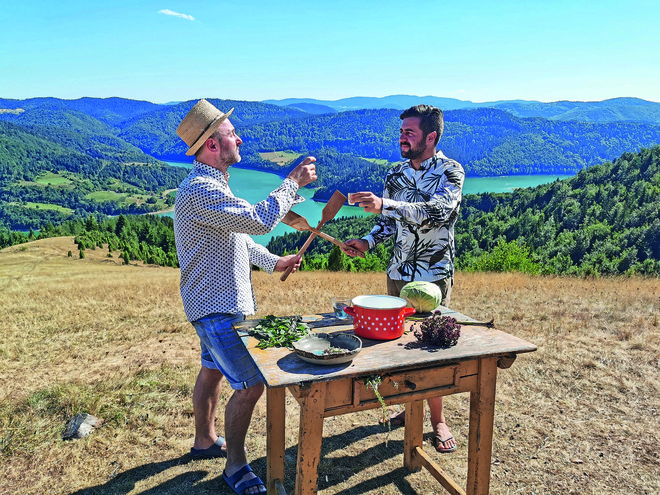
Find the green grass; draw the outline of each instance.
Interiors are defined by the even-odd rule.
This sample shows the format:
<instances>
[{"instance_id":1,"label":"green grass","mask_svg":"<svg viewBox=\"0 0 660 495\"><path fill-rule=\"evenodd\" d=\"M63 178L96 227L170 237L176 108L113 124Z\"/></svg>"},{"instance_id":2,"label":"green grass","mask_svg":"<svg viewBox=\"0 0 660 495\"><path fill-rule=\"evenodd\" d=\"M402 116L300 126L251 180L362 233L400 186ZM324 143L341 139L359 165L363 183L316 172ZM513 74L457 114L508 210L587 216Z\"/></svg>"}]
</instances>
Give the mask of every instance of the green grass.
<instances>
[{"instance_id":1,"label":"green grass","mask_svg":"<svg viewBox=\"0 0 660 495\"><path fill-rule=\"evenodd\" d=\"M40 185L51 186L67 186L73 183L69 178L57 173L45 172L36 178L35 182Z\"/></svg>"},{"instance_id":2,"label":"green grass","mask_svg":"<svg viewBox=\"0 0 660 495\"><path fill-rule=\"evenodd\" d=\"M19 115L25 111L25 110L21 108L16 108L18 109L0 109L0 114L6 113L8 114L12 114Z\"/></svg>"},{"instance_id":3,"label":"green grass","mask_svg":"<svg viewBox=\"0 0 660 495\"><path fill-rule=\"evenodd\" d=\"M65 215L71 215L74 210L64 207L57 205L44 203L24 202L25 203L10 202L9 205L14 206L19 206L27 209L40 210L51 210L59 212Z\"/></svg>"},{"instance_id":4,"label":"green grass","mask_svg":"<svg viewBox=\"0 0 660 495\"><path fill-rule=\"evenodd\" d=\"M36 177L34 181L17 181L15 185L26 187L34 186L47 187L53 187L63 189L73 189L80 181L76 179L75 174L61 173L45 172Z\"/></svg>"},{"instance_id":5,"label":"green grass","mask_svg":"<svg viewBox=\"0 0 660 495\"><path fill-rule=\"evenodd\" d=\"M114 201L119 204L128 205L134 204L141 205L147 202L151 195L143 194L138 194L134 192L119 192L108 190L103 191L98 191L87 194L85 197L90 200L99 202L110 201ZM159 209L157 210L166 209L167 205L162 197L157 196L157 202L153 204Z\"/></svg>"},{"instance_id":6,"label":"green grass","mask_svg":"<svg viewBox=\"0 0 660 495\"><path fill-rule=\"evenodd\" d=\"M384 159L373 158L359 157L370 162L375 163L381 165L389 165L390 163L388 160Z\"/></svg>"},{"instance_id":7,"label":"green grass","mask_svg":"<svg viewBox=\"0 0 660 495\"><path fill-rule=\"evenodd\" d=\"M114 191L97 191L89 194L84 197L88 199L99 202L108 201L115 201L119 203L135 202L135 200L131 201L128 200L128 194L124 193L118 193Z\"/></svg>"},{"instance_id":8,"label":"green grass","mask_svg":"<svg viewBox=\"0 0 660 495\"><path fill-rule=\"evenodd\" d=\"M296 159L301 156L301 154L288 151L275 151L273 152L264 152L258 154L265 160L267 160L277 164L280 166L285 166L291 163Z\"/></svg>"},{"instance_id":9,"label":"green grass","mask_svg":"<svg viewBox=\"0 0 660 495\"><path fill-rule=\"evenodd\" d=\"M120 205L141 205L147 202L152 196L151 192L142 190L135 186L116 179L105 181L101 184L95 184L77 174L69 172L44 172L32 181L26 181L22 180L14 182L11 186L32 189L53 188L61 190L74 190L87 193L84 198L96 202L115 202ZM7 204L34 210L55 210L67 216L73 215L73 209L52 204L29 202L11 202ZM157 194L156 201L153 205L155 211L165 210L170 208L162 196ZM137 163L133 166L141 166L146 165ZM171 192L170 196L175 196L175 192ZM94 191L100 187L104 189Z\"/></svg>"}]
</instances>

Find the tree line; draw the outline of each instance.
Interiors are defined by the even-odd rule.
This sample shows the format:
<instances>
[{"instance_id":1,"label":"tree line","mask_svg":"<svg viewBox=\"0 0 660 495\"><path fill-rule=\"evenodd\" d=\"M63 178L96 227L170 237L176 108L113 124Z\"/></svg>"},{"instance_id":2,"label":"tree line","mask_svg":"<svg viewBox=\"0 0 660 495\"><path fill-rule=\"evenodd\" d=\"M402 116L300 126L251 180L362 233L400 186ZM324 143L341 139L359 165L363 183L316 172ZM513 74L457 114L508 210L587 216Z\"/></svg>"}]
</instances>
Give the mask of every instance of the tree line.
<instances>
[{"instance_id":1,"label":"tree line","mask_svg":"<svg viewBox=\"0 0 660 495\"><path fill-rule=\"evenodd\" d=\"M660 275L660 145L635 153L625 153L615 160L584 169L573 178L531 188L518 189L511 193L487 193L464 196L460 214L455 230L458 269L467 271L474 270L501 271L513 270L543 274L598 275L631 274ZM372 227L375 216L334 220L324 225L324 231L340 239L364 236ZM308 236L297 232L270 240L268 247L277 251L296 252ZM327 255L329 247L327 242L314 240L306 252L309 258Z\"/></svg>"},{"instance_id":2,"label":"tree line","mask_svg":"<svg viewBox=\"0 0 660 495\"><path fill-rule=\"evenodd\" d=\"M112 200L98 201L89 194L100 191L125 192L149 196L159 194L168 189L177 187L187 173L184 169L167 165L113 136L105 134L89 135L75 131L38 125L27 127L0 121L0 224L14 230L36 229L46 223L60 223L66 220L84 219L90 214L140 214L155 211L157 206L149 201L139 204L134 202L122 203ZM38 179L47 173L66 179L59 184L40 183ZM72 212L68 213L47 207L35 208L26 208L25 203L59 206ZM172 197L165 202L174 202Z\"/></svg>"},{"instance_id":3,"label":"tree line","mask_svg":"<svg viewBox=\"0 0 660 495\"><path fill-rule=\"evenodd\" d=\"M458 269L466 271L519 271L536 274L598 275L628 275L637 274L655 276L660 275L660 145L634 153L625 153L615 160L584 169L573 178L531 188L518 189L511 193L487 193L464 196L459 220L455 228ZM105 247L111 252L119 252L126 263L135 260L172 267L178 266L173 233L173 221L170 217L121 215L110 219L91 215L85 220L66 221L58 225L46 224L39 233L23 234L0 228L0 248L39 238L73 234L81 250ZM390 257L391 241L380 246L363 259L346 257L337 247L317 237L309 246L301 270L384 271ZM324 225L324 231L339 239L360 238L370 231L377 217L336 218ZM293 232L272 239L267 246L272 252L282 255L297 252L310 234L306 232Z\"/></svg>"},{"instance_id":4,"label":"tree line","mask_svg":"<svg viewBox=\"0 0 660 495\"><path fill-rule=\"evenodd\" d=\"M75 189L81 192L117 191L117 187L132 187L142 194L155 194L176 187L186 174L181 168L168 166L159 160L190 160L184 154L187 146L176 135L177 125L196 101L167 106L116 99L82 99L73 101L45 98L22 101L0 100L0 104L14 111L0 113L0 221L10 229L37 228L40 223L84 218L89 214L135 214L154 210L153 205L136 205L90 199L89 195L76 195L66 188L51 189L32 183L43 172L76 174ZM660 126L653 123L618 122L602 123L556 121L540 118L521 118L494 108L445 111L446 126L440 145L446 155L463 163L468 177L513 174L573 174L586 167L614 159L626 151L631 152L660 143ZM287 168L261 158L260 153L268 151L285 151L322 156L323 164L315 199L324 200L336 189L345 192L351 189L381 191L385 165L376 165L373 159L390 163L401 160L397 137L400 124L400 109L358 110L330 114L312 115L297 109L256 102L211 99L212 104L225 111L235 108L231 118L243 140L241 166L286 175ZM56 205L73 211L69 215L45 209L29 210L21 205L29 202Z\"/></svg>"}]
</instances>

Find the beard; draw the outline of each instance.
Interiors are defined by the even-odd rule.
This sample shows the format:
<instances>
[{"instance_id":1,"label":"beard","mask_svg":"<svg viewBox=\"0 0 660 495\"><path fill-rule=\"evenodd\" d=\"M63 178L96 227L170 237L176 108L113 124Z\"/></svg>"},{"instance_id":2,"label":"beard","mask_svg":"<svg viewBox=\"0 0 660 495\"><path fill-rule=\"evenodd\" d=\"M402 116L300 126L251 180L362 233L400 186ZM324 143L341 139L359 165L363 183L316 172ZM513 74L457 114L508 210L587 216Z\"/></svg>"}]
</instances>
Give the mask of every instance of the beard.
<instances>
[{"instance_id":1,"label":"beard","mask_svg":"<svg viewBox=\"0 0 660 495\"><path fill-rule=\"evenodd\" d=\"M229 166L230 166L241 161L242 158L239 150L237 146L234 150L224 150L221 157L221 161Z\"/></svg>"},{"instance_id":2,"label":"beard","mask_svg":"<svg viewBox=\"0 0 660 495\"><path fill-rule=\"evenodd\" d=\"M405 152L401 147L403 145L400 145L402 157L408 159L414 160L422 156L425 151L425 147L419 146L416 148L409 144L411 143L403 143L408 145L409 149Z\"/></svg>"}]
</instances>

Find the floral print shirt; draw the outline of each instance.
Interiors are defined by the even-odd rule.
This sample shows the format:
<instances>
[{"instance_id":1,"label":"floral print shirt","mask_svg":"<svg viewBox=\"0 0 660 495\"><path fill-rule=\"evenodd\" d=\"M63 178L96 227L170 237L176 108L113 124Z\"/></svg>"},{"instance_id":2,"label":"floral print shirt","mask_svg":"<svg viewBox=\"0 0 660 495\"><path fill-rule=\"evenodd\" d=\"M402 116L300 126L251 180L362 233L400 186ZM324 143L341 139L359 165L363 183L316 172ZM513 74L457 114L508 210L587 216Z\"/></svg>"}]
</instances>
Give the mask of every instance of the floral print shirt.
<instances>
[{"instance_id":1,"label":"floral print shirt","mask_svg":"<svg viewBox=\"0 0 660 495\"><path fill-rule=\"evenodd\" d=\"M214 313L222 313L250 315L256 313L256 301L251 280L251 265L259 266L268 273L273 273L279 257L255 242L250 236L266 234L275 227L294 204L305 200L297 194L299 184L288 178L264 200L254 205L233 195L228 183L228 174L195 160L191 172L178 188L175 204L174 228L175 240L181 273L180 290L187 319L192 322Z\"/></svg>"},{"instance_id":2,"label":"floral print shirt","mask_svg":"<svg viewBox=\"0 0 660 495\"><path fill-rule=\"evenodd\" d=\"M439 150L434 156L423 162L417 171L412 166L410 160L395 165L387 174L384 188L382 213L372 231L364 238L371 249L394 235L394 250L387 269L388 276L394 280L434 282L453 275L455 250L453 229L458 217L465 175L463 167L457 162L444 156Z\"/></svg>"}]
</instances>

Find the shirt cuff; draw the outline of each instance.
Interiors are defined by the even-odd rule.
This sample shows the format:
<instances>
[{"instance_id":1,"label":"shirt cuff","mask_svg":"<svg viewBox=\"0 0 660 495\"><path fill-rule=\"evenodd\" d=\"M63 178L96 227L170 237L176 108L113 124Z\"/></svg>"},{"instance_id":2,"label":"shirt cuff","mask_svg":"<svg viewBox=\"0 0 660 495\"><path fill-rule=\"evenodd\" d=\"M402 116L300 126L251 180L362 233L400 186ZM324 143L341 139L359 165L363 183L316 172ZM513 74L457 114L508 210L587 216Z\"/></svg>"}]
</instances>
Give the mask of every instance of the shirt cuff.
<instances>
[{"instance_id":1,"label":"shirt cuff","mask_svg":"<svg viewBox=\"0 0 660 495\"><path fill-rule=\"evenodd\" d=\"M364 240L368 243L369 249L373 249L375 246L375 241L372 235L370 234L369 234L361 239Z\"/></svg>"},{"instance_id":2,"label":"shirt cuff","mask_svg":"<svg viewBox=\"0 0 660 495\"><path fill-rule=\"evenodd\" d=\"M276 265L280 257L271 253L264 259L263 265L260 266L260 268L269 274L272 274L275 270Z\"/></svg>"},{"instance_id":3,"label":"shirt cuff","mask_svg":"<svg viewBox=\"0 0 660 495\"><path fill-rule=\"evenodd\" d=\"M297 204L306 201L304 197L298 194L298 191L300 187L297 182L289 178L285 178L283 182L284 188L292 195L293 199L293 204Z\"/></svg>"},{"instance_id":4,"label":"shirt cuff","mask_svg":"<svg viewBox=\"0 0 660 495\"><path fill-rule=\"evenodd\" d=\"M381 214L386 217L390 217L397 218L396 210L397 202L391 199L387 198L382 198L382 209Z\"/></svg>"}]
</instances>

